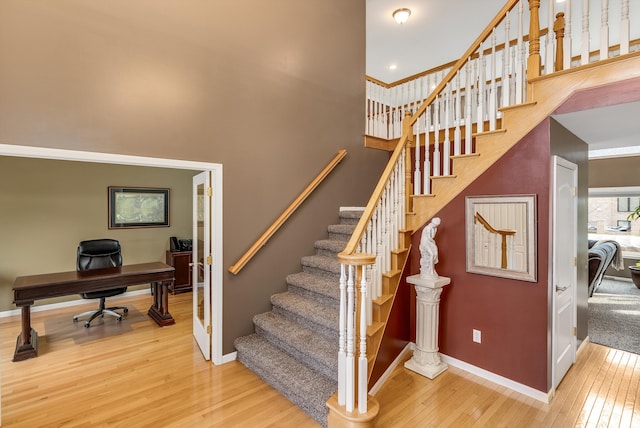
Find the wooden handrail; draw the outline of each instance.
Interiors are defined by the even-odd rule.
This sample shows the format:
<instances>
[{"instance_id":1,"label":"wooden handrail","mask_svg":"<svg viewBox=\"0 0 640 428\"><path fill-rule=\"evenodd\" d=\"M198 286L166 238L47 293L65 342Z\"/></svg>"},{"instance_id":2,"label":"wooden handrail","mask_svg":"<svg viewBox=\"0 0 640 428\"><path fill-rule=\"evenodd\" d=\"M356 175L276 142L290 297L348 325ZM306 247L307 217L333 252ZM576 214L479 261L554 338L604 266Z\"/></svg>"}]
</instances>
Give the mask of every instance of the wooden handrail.
<instances>
[{"instance_id":1,"label":"wooden handrail","mask_svg":"<svg viewBox=\"0 0 640 428\"><path fill-rule=\"evenodd\" d=\"M347 149L340 149L336 155L289 206L245 253L235 264L229 267L228 271L235 275L239 272L254 255L258 252L293 213L340 162L347 154Z\"/></svg>"},{"instance_id":2,"label":"wooden handrail","mask_svg":"<svg viewBox=\"0 0 640 428\"><path fill-rule=\"evenodd\" d=\"M506 240L507 236L513 236L516 234L516 230L496 229L479 213L477 211L474 217L474 222L478 221L482 224L485 229L491 233L498 234L500 235L502 240L501 245L501 268L506 269L508 265L507 252L507 244Z\"/></svg>"}]
</instances>

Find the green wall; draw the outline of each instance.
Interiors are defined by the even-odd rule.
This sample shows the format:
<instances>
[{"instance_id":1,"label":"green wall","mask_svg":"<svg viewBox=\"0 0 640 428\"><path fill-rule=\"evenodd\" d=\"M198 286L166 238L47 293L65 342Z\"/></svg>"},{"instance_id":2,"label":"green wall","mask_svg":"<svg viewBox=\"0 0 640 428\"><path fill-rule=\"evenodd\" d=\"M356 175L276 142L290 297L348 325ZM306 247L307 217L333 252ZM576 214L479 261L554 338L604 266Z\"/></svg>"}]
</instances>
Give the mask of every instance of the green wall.
<instances>
[{"instance_id":1,"label":"green wall","mask_svg":"<svg viewBox=\"0 0 640 428\"><path fill-rule=\"evenodd\" d=\"M0 311L15 309L13 302L12 286L16 276L75 270L76 250L79 241L98 238L112 238L121 241L124 264L165 260L165 252L169 245L169 237L174 235L186 237L191 236L191 181L194 171L63 161L8 157L0 157L0 239L5 245L0 245ZM170 227L108 230L108 186L170 188ZM68 296L63 298L36 301L36 305L75 299L79 296ZM130 289L142 288L146 286L137 286Z\"/></svg>"}]
</instances>

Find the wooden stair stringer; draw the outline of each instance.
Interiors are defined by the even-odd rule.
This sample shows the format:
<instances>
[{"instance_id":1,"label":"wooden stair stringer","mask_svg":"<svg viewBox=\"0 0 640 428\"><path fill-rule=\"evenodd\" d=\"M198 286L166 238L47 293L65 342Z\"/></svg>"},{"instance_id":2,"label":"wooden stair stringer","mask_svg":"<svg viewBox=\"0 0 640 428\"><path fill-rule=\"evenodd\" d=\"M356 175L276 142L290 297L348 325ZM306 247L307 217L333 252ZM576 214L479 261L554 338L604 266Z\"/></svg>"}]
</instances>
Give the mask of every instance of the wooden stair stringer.
<instances>
[{"instance_id":1,"label":"wooden stair stringer","mask_svg":"<svg viewBox=\"0 0 640 428\"><path fill-rule=\"evenodd\" d=\"M395 261L391 271L383 273L382 295L373 302L372 314L373 324L367 330L367 360L369 361L368 368L368 379L370 379L373 369L384 335L399 285L410 253L411 246L410 243L405 247L392 251ZM404 230L400 232L399 246L403 243L410 242L412 230Z\"/></svg>"},{"instance_id":2,"label":"wooden stair stringer","mask_svg":"<svg viewBox=\"0 0 640 428\"><path fill-rule=\"evenodd\" d=\"M625 80L640 77L640 51L600 63L592 64L534 79L529 82L529 92L535 97L534 101L503 109L503 132L492 131L475 135L477 157L454 157L452 173L457 178L433 180L431 192L433 196L428 198L414 197L412 215L407 217L408 227L415 231L419 229L456 196L460 193L540 123L548 117L566 100L575 92Z\"/></svg>"}]
</instances>

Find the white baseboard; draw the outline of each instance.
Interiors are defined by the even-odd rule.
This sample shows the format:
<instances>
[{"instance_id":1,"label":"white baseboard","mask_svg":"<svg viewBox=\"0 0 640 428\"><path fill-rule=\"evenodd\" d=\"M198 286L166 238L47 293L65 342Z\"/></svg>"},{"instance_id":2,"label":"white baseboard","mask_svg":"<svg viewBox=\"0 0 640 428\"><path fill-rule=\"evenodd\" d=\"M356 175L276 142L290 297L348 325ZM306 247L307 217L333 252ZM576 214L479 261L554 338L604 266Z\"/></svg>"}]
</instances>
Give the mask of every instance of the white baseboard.
<instances>
[{"instance_id":1,"label":"white baseboard","mask_svg":"<svg viewBox=\"0 0 640 428\"><path fill-rule=\"evenodd\" d=\"M223 364L231 362L236 360L237 356L237 351L235 351L228 354L224 354L222 357L221 365L222 364Z\"/></svg>"},{"instance_id":2,"label":"white baseboard","mask_svg":"<svg viewBox=\"0 0 640 428\"><path fill-rule=\"evenodd\" d=\"M415 344L410 341L395 359L370 390L368 394L375 395L391 376L396 367L401 364L402 360L406 357L407 354L415 349Z\"/></svg>"},{"instance_id":3,"label":"white baseboard","mask_svg":"<svg viewBox=\"0 0 640 428\"><path fill-rule=\"evenodd\" d=\"M549 403L553 394L552 390L546 393L488 371L460 360L441 354L442 361L449 365L460 369L489 381L517 392L544 403Z\"/></svg>"},{"instance_id":4,"label":"white baseboard","mask_svg":"<svg viewBox=\"0 0 640 428\"><path fill-rule=\"evenodd\" d=\"M62 302L55 303L36 306L31 306L30 311L32 313L61 308L77 306L83 304L87 303L87 299L82 299L78 299ZM127 292L118 297L124 297L145 294L150 294L150 289L143 289ZM16 309L14 310L4 311L0 312L0 318L3 318L21 314L21 309Z\"/></svg>"}]
</instances>

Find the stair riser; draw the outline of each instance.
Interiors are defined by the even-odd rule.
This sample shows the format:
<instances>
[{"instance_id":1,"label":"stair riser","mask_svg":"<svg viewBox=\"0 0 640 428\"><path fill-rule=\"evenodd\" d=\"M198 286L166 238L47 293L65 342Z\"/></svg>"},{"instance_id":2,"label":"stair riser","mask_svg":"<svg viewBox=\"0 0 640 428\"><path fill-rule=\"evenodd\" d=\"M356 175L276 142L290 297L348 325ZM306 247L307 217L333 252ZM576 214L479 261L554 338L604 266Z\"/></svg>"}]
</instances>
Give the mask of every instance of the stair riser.
<instances>
[{"instance_id":1,"label":"stair riser","mask_svg":"<svg viewBox=\"0 0 640 428\"><path fill-rule=\"evenodd\" d=\"M301 361L305 361L307 365L333 380L337 382L338 377L337 368L333 368L316 359L311 355L307 354L288 343L271 334L271 333L256 325L255 328L255 332L271 343L295 358Z\"/></svg>"},{"instance_id":2,"label":"stair riser","mask_svg":"<svg viewBox=\"0 0 640 428\"><path fill-rule=\"evenodd\" d=\"M288 290L299 295L309 299L315 300L321 303L328 305L337 309L339 308L339 300L333 298L329 296L317 293L304 288L299 287L295 285L289 284L288 286Z\"/></svg>"},{"instance_id":3,"label":"stair riser","mask_svg":"<svg viewBox=\"0 0 640 428\"><path fill-rule=\"evenodd\" d=\"M319 324L313 321L298 314L292 312L282 307L274 306L273 311L282 315L301 324L307 328L311 329L324 336L332 340L336 340L337 341L339 337L338 332L338 326L336 322L336 325L331 327Z\"/></svg>"},{"instance_id":4,"label":"stair riser","mask_svg":"<svg viewBox=\"0 0 640 428\"><path fill-rule=\"evenodd\" d=\"M339 283L340 275L339 273L332 272L322 269L316 267L308 266L303 266L303 272L321 276L327 278L328 278L334 281L335 281L337 285Z\"/></svg>"},{"instance_id":5,"label":"stair riser","mask_svg":"<svg viewBox=\"0 0 640 428\"><path fill-rule=\"evenodd\" d=\"M348 242L351 236L351 234L346 234L334 232L329 232L329 239L343 241Z\"/></svg>"},{"instance_id":6,"label":"stair riser","mask_svg":"<svg viewBox=\"0 0 640 428\"><path fill-rule=\"evenodd\" d=\"M261 367L258 363L249 358L243 353L238 351L238 360L249 368L267 383L277 390L288 399L304 411L322 425L326 427L326 416L329 412L324 405L317 404L314 406L307 400L296 393L296 391L292 391L290 385L288 385L276 376L272 376L268 369ZM337 382L336 387L337 390Z\"/></svg>"},{"instance_id":7,"label":"stair riser","mask_svg":"<svg viewBox=\"0 0 640 428\"><path fill-rule=\"evenodd\" d=\"M336 252L326 249L320 248L316 248L316 255L327 257L337 258L337 254L340 252Z\"/></svg>"}]
</instances>

